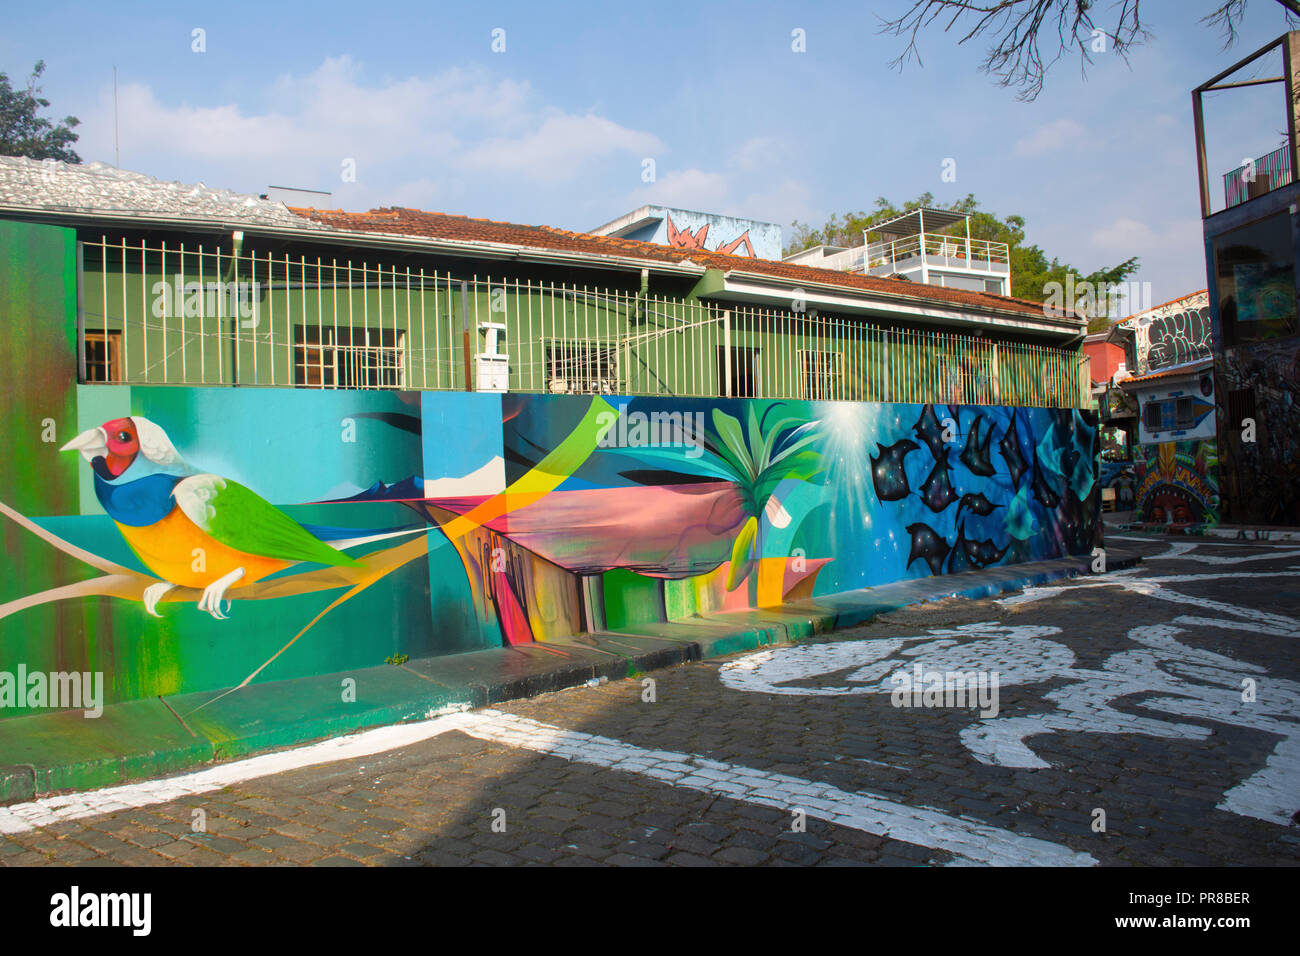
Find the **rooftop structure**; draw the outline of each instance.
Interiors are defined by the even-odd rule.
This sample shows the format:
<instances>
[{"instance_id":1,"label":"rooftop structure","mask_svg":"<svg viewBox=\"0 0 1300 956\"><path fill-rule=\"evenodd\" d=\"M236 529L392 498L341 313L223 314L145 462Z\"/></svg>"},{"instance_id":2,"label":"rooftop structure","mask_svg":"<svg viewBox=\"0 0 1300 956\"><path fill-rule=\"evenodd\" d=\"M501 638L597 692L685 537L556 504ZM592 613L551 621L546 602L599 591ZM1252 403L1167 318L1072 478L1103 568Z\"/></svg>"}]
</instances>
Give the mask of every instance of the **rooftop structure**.
<instances>
[{"instance_id":1,"label":"rooftop structure","mask_svg":"<svg viewBox=\"0 0 1300 956\"><path fill-rule=\"evenodd\" d=\"M864 232L864 245L848 248L821 245L786 257L786 262L871 276L901 278L932 286L1007 295L1010 290L1009 246L1005 243L991 242L970 237L970 215L929 208L917 208L875 225ZM870 240L871 233L880 236L875 242Z\"/></svg>"}]
</instances>

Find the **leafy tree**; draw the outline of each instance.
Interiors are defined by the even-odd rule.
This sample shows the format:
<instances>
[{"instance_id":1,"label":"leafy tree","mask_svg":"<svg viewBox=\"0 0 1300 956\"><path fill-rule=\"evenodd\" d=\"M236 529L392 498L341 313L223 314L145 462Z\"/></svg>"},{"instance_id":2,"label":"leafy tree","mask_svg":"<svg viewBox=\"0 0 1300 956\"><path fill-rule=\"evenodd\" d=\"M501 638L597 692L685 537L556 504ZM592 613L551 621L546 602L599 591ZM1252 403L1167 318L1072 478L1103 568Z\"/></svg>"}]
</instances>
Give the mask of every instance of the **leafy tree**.
<instances>
[{"instance_id":1,"label":"leafy tree","mask_svg":"<svg viewBox=\"0 0 1300 956\"><path fill-rule=\"evenodd\" d=\"M821 228L813 228L797 221L792 226L792 241L785 251L786 255L821 244L852 247L880 239L880 235L871 231L873 225L920 207L935 208L970 214L970 234L972 238L1005 243L1009 246L1012 297L1043 303L1049 298L1053 282L1064 288L1072 275L1075 287L1087 283L1098 290L1122 283L1138 270L1138 257L1131 257L1114 266L1103 267L1085 274L1055 257L1051 258L1036 244L1025 244L1025 222L1023 216L1011 215L1001 218L981 209L973 194L946 204L936 204L932 194L927 192L899 207L884 197L877 198L873 212L851 211L843 215L833 214ZM1107 328L1108 322L1104 314L1090 318L1089 331Z\"/></svg>"},{"instance_id":2,"label":"leafy tree","mask_svg":"<svg viewBox=\"0 0 1300 956\"><path fill-rule=\"evenodd\" d=\"M80 163L81 159L70 146L80 138L71 130L81 122L76 117L67 116L57 124L37 115L39 110L50 107L49 101L40 96L41 90L38 81L45 68L44 61L37 61L24 89L14 89L7 74L0 72L0 156L22 156L34 159L55 159L70 163Z\"/></svg>"},{"instance_id":3,"label":"leafy tree","mask_svg":"<svg viewBox=\"0 0 1300 956\"><path fill-rule=\"evenodd\" d=\"M883 21L883 32L908 38L907 46L893 64L901 67L910 58L920 62L917 40L921 31L940 18L945 33L956 27L959 45L987 34L991 42L981 69L998 78L1000 85L1017 88L1021 100L1033 100L1041 91L1047 72L1068 50L1078 49L1081 71L1092 62L1092 54L1111 50L1126 60L1130 48L1141 45L1152 37L1140 18L1141 0L1119 0L1109 5L1115 19L1098 14L1102 27L1094 19L1096 0L914 0L907 12L896 19ZM1221 29L1225 35L1225 49L1236 40L1237 28L1246 12L1248 0L1228 0L1200 20ZM1300 0L1275 0L1283 7L1289 24L1300 18Z\"/></svg>"}]
</instances>

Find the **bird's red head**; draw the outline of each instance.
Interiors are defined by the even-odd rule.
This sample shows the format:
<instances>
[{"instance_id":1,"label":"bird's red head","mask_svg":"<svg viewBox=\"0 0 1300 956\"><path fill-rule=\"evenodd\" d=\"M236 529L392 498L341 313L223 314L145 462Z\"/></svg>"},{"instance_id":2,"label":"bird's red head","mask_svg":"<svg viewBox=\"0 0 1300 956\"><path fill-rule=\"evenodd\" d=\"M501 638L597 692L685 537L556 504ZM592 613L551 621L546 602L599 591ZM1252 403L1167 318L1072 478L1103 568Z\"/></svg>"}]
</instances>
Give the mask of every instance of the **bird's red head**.
<instances>
[{"instance_id":1,"label":"bird's red head","mask_svg":"<svg viewBox=\"0 0 1300 956\"><path fill-rule=\"evenodd\" d=\"M140 444L136 424L128 417L108 421L101 426L105 434L108 453L104 457L105 466L114 478L119 476L128 468L140 451Z\"/></svg>"}]
</instances>

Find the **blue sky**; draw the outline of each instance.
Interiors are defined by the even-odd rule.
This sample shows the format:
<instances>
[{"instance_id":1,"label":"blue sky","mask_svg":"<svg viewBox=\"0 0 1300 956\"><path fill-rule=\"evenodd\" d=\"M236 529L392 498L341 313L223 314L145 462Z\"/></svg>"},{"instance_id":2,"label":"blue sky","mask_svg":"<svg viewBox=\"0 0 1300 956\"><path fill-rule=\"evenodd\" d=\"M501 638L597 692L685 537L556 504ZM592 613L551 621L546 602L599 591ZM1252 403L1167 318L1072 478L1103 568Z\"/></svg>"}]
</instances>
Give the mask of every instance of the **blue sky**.
<instances>
[{"instance_id":1,"label":"blue sky","mask_svg":"<svg viewBox=\"0 0 1300 956\"><path fill-rule=\"evenodd\" d=\"M922 66L889 67L903 41L879 34L879 17L902 13L909 0L855 4L513 3L450 5L407 2L189 5L173 3L29 4L8 12L0 44L0 68L17 81L42 57L52 114L79 116L82 159L113 162L113 66L117 65L121 166L158 177L258 193L271 183L330 191L328 205L354 210L396 205L586 230L650 201L777 222L823 222L829 213L870 207L881 194L899 203L929 189L941 202L973 193L992 212L1025 216L1029 240L1086 271L1138 255L1155 304L1205 286L1189 90L1287 29L1279 4L1252 0L1239 43L1225 53L1220 35L1197 22L1217 0L1142 0L1142 16L1155 39L1132 52L1128 67L1115 54L1098 54L1084 81L1074 55L1056 64L1039 99L1026 104L977 70L985 48L932 28L921 37ZM1245 157L1274 149L1274 126L1262 131L1231 128L1211 161L1211 181ZM791 30L805 30L807 52L791 51ZM940 179L946 158L956 159L956 183ZM645 158L655 159L656 182L641 182ZM192 52L194 29L205 30L206 53ZM505 29L505 52L491 52L495 28ZM341 180L345 160L356 161L356 182ZM1224 124L1242 121L1236 105L1222 112Z\"/></svg>"}]
</instances>

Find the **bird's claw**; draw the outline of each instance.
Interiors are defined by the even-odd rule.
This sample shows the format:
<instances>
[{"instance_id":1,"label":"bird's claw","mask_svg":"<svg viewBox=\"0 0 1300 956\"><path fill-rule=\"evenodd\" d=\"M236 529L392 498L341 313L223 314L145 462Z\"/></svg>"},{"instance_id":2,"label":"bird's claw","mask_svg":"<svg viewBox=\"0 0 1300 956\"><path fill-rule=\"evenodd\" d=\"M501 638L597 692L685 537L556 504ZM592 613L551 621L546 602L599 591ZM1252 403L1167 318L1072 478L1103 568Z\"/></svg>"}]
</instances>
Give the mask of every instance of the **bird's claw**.
<instances>
[{"instance_id":1,"label":"bird's claw","mask_svg":"<svg viewBox=\"0 0 1300 956\"><path fill-rule=\"evenodd\" d=\"M162 597L176 586L169 582L161 581L147 587L143 594L143 601L146 612L155 617L162 618L161 614L157 612L156 607Z\"/></svg>"},{"instance_id":2,"label":"bird's claw","mask_svg":"<svg viewBox=\"0 0 1300 956\"><path fill-rule=\"evenodd\" d=\"M205 588L198 604L198 608L209 613L215 620L224 620L228 618L227 614L223 612L222 603L231 603L225 600L225 591L244 576L244 568L240 567L210 584Z\"/></svg>"}]
</instances>

